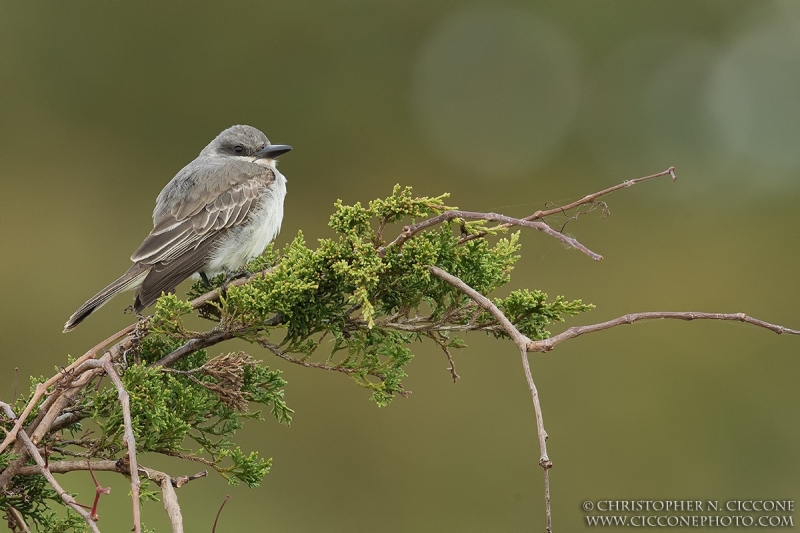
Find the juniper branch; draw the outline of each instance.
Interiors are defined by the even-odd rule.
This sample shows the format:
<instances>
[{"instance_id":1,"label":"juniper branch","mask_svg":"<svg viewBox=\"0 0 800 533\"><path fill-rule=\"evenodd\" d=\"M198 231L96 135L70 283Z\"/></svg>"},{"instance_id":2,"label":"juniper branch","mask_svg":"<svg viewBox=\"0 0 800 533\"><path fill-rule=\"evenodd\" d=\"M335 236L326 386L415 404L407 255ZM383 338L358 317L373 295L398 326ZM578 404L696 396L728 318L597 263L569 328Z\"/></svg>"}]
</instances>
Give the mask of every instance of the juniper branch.
<instances>
[{"instance_id":1,"label":"juniper branch","mask_svg":"<svg viewBox=\"0 0 800 533\"><path fill-rule=\"evenodd\" d=\"M227 409L246 409L248 399L265 403L263 390L241 390L244 368L252 370L251 362L227 372L220 357L212 359L219 374L208 373L204 350L237 336L265 348L279 358L301 366L342 373L373 390L379 405L387 404L393 394L408 396L400 381L411 355L403 345L427 335L447 354L453 379L457 378L449 348L462 346L446 335L451 332L482 331L513 340L519 351L534 406L540 450L539 464L544 468L547 530L551 530L549 471L552 465L547 453L542 411L527 353L548 351L564 340L640 320L657 318L733 320L796 336L800 332L741 314L655 312L631 314L598 324L573 327L553 337L543 327L589 308L580 302L546 302L546 294L515 290L509 298L489 299L486 295L508 282L508 274L517 258L515 237L500 240L494 249L484 241L465 246L460 245L506 227L517 226L540 230L598 260L603 258L539 219L594 202L599 197L646 180L675 173L670 170L618 184L556 209L537 212L523 219L446 207L439 198L415 198L398 187L389 199L372 201L369 207L338 205L330 224L339 234L339 240L321 240L318 250L310 250L299 236L280 256L268 253L251 275L225 283L185 304L172 295L161 299L154 318L144 318L110 337L46 381L38 385L17 420L11 419L0 452L12 445L19 456L0 473L0 491L15 476L40 474L40 466L25 466L28 455L42 459L35 445L43 440L46 450L58 449L64 455L95 457L103 451L93 448L101 438L68 442L89 450L84 454L53 446L53 433L69 427L92 413L91 402L71 407L98 375L109 373L119 396L117 405L107 389L91 393L112 401L113 413L123 412L124 440L132 464L104 459L91 463L96 470L109 469L131 477L135 524L139 524L135 478L141 471L160 484L174 533L183 527L175 491L176 479L136 464L136 446L125 384L141 373L156 383L176 383L214 393ZM211 454L213 462L194 454L151 446L149 450L204 463L223 473L232 471L217 464L223 456L206 448L220 429L216 419L193 427L199 434L187 434ZM194 309L206 318L218 316L220 322L207 332L186 332L179 317ZM432 211L437 216L406 226L392 242L382 247L382 235L390 223L428 216ZM457 239L447 222L460 219L499 222L494 228L462 222L462 234L469 225L474 233ZM333 339L331 354L322 362L309 359L325 338ZM169 339L164 348L144 356L140 348L155 337ZM128 353L169 373L127 364ZM48 474L61 468L80 470L72 461L52 461ZM279 343L271 340L272 328L281 326L287 335ZM226 380L239 384L232 397L220 388ZM277 418L291 412L277 396L266 396L279 403ZM121 363L126 372L121 379L112 364ZM428 316L419 316L421 304L431 306ZM109 455L117 455L119 445L113 440ZM38 406L36 418L24 426ZM377 234L372 228L377 216Z\"/></svg>"}]
</instances>

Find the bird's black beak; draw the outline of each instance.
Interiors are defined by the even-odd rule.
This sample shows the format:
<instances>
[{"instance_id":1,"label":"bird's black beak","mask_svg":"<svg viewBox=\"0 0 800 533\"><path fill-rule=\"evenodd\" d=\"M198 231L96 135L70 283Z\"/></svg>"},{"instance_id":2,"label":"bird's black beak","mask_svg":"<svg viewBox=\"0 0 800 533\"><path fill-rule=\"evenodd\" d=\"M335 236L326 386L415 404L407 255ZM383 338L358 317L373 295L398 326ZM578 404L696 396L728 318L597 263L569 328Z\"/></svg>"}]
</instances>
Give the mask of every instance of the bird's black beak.
<instances>
[{"instance_id":1,"label":"bird's black beak","mask_svg":"<svg viewBox=\"0 0 800 533\"><path fill-rule=\"evenodd\" d=\"M280 145L268 144L254 154L255 159L275 159L284 154L292 150L292 147L288 145Z\"/></svg>"}]
</instances>

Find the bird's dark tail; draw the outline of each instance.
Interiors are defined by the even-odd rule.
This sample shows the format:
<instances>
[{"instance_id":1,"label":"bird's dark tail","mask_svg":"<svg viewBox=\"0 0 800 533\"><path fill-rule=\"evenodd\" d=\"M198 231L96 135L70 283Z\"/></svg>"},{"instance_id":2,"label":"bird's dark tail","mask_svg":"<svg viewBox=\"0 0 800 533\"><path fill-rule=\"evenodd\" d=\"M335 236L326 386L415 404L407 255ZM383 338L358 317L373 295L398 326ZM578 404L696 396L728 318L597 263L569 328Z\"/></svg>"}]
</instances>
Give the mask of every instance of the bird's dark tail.
<instances>
[{"instance_id":1,"label":"bird's dark tail","mask_svg":"<svg viewBox=\"0 0 800 533\"><path fill-rule=\"evenodd\" d=\"M145 265L140 263L136 263L124 274L106 287L86 302L69 318L64 327L63 333L71 331L87 317L92 313L104 305L110 299L120 292L138 287L151 269L153 265Z\"/></svg>"}]
</instances>

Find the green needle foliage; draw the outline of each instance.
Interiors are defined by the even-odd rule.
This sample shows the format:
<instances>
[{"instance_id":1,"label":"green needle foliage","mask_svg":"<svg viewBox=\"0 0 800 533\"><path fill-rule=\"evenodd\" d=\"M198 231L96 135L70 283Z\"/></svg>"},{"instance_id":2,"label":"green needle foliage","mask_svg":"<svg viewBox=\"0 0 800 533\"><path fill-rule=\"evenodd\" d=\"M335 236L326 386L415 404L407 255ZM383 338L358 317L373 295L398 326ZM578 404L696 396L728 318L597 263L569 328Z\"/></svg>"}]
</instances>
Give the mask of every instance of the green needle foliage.
<instances>
[{"instance_id":1,"label":"green needle foliage","mask_svg":"<svg viewBox=\"0 0 800 533\"><path fill-rule=\"evenodd\" d=\"M272 464L254 451L243 451L234 441L235 433L247 419L263 419L259 409L267 409L278 422L289 424L293 411L286 405L281 371L271 370L243 351L211 356L205 348L188 354L168 368L153 364L189 341L200 341L211 347L222 334L247 340L290 362L343 374L370 391L372 400L381 408L406 392L402 382L412 358L411 344L429 338L452 359L451 350L465 347L463 333L479 330L498 338L508 338L494 318L463 293L429 273L432 264L454 275L484 295L507 285L519 252L518 232L502 238L461 240L468 233L494 235L501 229L457 219L415 233L403 242L386 244L384 233L396 234L400 226L454 209L443 204L446 197L414 197L410 188L395 187L390 197L350 206L337 202L329 223L336 235L309 247L301 233L280 251L271 246L247 267L248 272L262 272L245 284L224 289L222 276L211 282L222 290L219 298L197 309L173 295L163 295L133 348L116 364L130 398L133 427L140 463L147 464L147 453L166 454L209 465L233 484L258 485ZM49 433L40 445L50 449L50 460L122 459L125 455L122 413L115 388L86 386L69 409L75 421ZM549 337L548 325L593 308L589 305L559 297L551 301L541 291L517 290L493 301L520 331L534 340ZM59 500L40 475L15 476L0 495L0 511L12 506L41 531L81 531L84 525L71 513L60 519L54 516L51 505ZM194 313L215 323L209 331L193 331L186 326L186 316ZM0 455L0 471L14 460L11 450ZM191 288L190 298L208 291L200 281ZM143 490L143 501L158 498L152 491ZM0 426L10 430L11 422L0 419ZM16 407L21 411L25 398Z\"/></svg>"}]
</instances>

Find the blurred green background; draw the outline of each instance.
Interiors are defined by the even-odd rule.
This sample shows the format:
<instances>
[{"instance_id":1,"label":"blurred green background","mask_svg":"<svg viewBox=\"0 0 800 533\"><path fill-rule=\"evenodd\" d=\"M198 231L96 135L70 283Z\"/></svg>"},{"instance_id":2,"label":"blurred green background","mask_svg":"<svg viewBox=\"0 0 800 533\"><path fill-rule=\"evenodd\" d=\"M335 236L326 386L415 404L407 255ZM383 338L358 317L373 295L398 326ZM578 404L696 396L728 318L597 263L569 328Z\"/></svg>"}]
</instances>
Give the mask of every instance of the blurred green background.
<instances>
[{"instance_id":1,"label":"blurred green background","mask_svg":"<svg viewBox=\"0 0 800 533\"><path fill-rule=\"evenodd\" d=\"M129 267L128 257L151 228L150 214L159 190L219 132L232 124L247 123L296 148L280 162L289 184L281 246L301 230L311 239L332 234L325 224L337 197L348 203L385 196L398 181L430 196L449 190L453 206L518 216L675 165L679 178L638 185L608 197L612 216L586 215L567 229L606 260L598 264L532 230L523 234L523 255L511 284L596 303L598 309L566 325L603 321L627 312L657 310L740 312L798 328L800 216L800 8L791 2L625 1L489 1L90 2L3 2L0 6L0 199L2 302L0 309L0 398L12 395L14 376L45 375L131 321L120 296L68 336L59 331L77 306ZM532 405L514 345L473 334L455 360L462 380L452 384L444 357L429 344L418 345L406 384L413 394L379 411L348 378L287 364L254 347L250 353L285 371L288 403L297 411L291 429L270 420L244 428L243 448L274 457L274 468L259 488L229 487L216 474L179 490L188 531L209 531L224 494L232 494L217 531L405 532L428 531L540 531L544 529L543 490ZM584 499L800 499L799 340L734 323L659 323L623 327L570 341L549 354L531 356L550 439L554 525L557 532L584 529ZM107 475L100 480L115 489L100 509L104 531L127 531L131 524L125 480ZM194 474L195 466L146 456L140 461L179 474ZM62 483L90 500L91 482L85 474L69 474ZM169 528L160 504L146 505L145 522L161 531Z\"/></svg>"}]
</instances>

